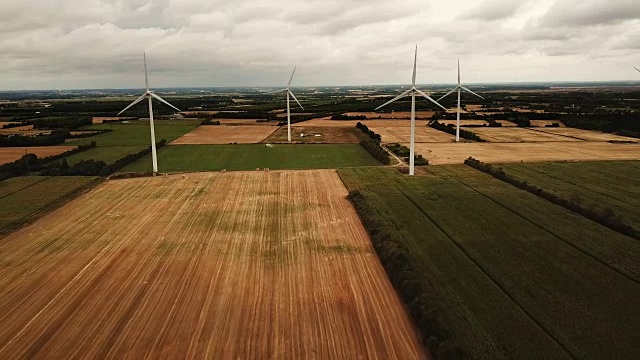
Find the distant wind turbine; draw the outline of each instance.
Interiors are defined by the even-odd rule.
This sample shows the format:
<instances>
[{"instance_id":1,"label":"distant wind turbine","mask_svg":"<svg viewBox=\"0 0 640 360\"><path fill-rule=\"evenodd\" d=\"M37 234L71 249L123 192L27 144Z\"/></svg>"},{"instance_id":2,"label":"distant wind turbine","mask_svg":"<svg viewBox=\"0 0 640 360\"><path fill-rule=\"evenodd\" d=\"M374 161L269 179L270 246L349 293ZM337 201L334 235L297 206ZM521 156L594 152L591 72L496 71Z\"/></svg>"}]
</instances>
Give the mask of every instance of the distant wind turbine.
<instances>
[{"instance_id":1,"label":"distant wind turbine","mask_svg":"<svg viewBox=\"0 0 640 360\"><path fill-rule=\"evenodd\" d=\"M477 94L465 87L461 85L460 76L460 63L458 59L458 81L457 86L450 91L446 94L438 99L438 102L444 98L457 90L458 94L457 114L456 131L456 142L459 142L460 136L459 137L460 131L460 127L461 105L461 91L463 90L472 94L482 99L484 99L483 97Z\"/></svg>"},{"instance_id":2,"label":"distant wind turbine","mask_svg":"<svg viewBox=\"0 0 640 360\"><path fill-rule=\"evenodd\" d=\"M416 78L417 56L417 44L416 46L414 58L414 63L412 81L412 88L380 106L375 109L375 111L397 100L406 96L411 95L412 100L411 111L411 125L410 148L410 162L409 175L414 175L415 133L415 99L416 93L424 97L446 111L447 109L441 105L436 101L420 90L416 88Z\"/></svg>"},{"instance_id":3,"label":"distant wind turbine","mask_svg":"<svg viewBox=\"0 0 640 360\"><path fill-rule=\"evenodd\" d=\"M295 100L302 110L304 110L304 109L293 93L290 89L291 83L296 70L295 66L291 76L286 88L271 92L270 92L266 94L271 94L278 93L284 91L286 92L287 96L287 118L288 142L291 142L291 130L290 107L290 95Z\"/></svg>"},{"instance_id":4,"label":"distant wind turbine","mask_svg":"<svg viewBox=\"0 0 640 360\"><path fill-rule=\"evenodd\" d=\"M157 159L156 146L155 133L153 113L152 102L152 97L158 100L176 110L180 113L180 110L163 99L152 91L149 90L148 76L147 72L146 53L144 53L144 62L145 82L146 92L119 113L117 114L119 115L123 113L130 108L140 102L147 98L148 102L150 121L151 144L152 152L152 156L153 172L155 175L158 171Z\"/></svg>"}]
</instances>

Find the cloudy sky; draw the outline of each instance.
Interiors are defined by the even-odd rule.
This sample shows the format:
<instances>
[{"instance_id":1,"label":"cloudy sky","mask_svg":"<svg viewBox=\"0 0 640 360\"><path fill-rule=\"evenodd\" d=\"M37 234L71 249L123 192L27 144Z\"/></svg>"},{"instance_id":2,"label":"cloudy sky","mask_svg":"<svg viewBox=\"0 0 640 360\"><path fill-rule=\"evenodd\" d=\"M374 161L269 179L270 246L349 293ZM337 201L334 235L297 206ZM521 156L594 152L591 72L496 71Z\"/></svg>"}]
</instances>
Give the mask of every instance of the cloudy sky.
<instances>
[{"instance_id":1,"label":"cloudy sky","mask_svg":"<svg viewBox=\"0 0 640 360\"><path fill-rule=\"evenodd\" d=\"M586 81L597 80L639 80L640 76L631 66L640 66L640 6L637 0L538 0L534 1L486 0L152 0L0 0L0 89L140 88L143 84L142 53L147 51L151 86L273 86L283 84L294 65L299 66L294 85L307 86L338 85L398 84L410 81L414 46L418 44L418 83L452 83L455 79L455 61L461 58L464 82Z\"/></svg>"}]
</instances>

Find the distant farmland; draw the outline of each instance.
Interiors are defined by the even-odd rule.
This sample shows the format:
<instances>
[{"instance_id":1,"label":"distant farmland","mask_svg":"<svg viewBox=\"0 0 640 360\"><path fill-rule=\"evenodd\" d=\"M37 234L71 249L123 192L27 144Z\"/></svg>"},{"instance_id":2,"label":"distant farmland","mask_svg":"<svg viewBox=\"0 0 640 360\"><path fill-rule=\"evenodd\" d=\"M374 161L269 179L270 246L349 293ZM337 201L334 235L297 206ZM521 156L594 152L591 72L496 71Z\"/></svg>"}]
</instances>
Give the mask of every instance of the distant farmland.
<instances>
[{"instance_id":1,"label":"distant farmland","mask_svg":"<svg viewBox=\"0 0 640 360\"><path fill-rule=\"evenodd\" d=\"M303 145L275 144L271 147L261 144L239 144L235 145L173 145L162 148L158 153L159 172L211 171L228 170L253 170L257 168L282 169L314 169L380 165L380 163L358 144L313 144ZM151 171L151 158L147 156L124 168L120 172L136 172Z\"/></svg>"},{"instance_id":2,"label":"distant farmland","mask_svg":"<svg viewBox=\"0 0 640 360\"><path fill-rule=\"evenodd\" d=\"M1 240L0 247L0 352L3 358L92 358L333 359L426 359L412 324L378 260L367 235L346 197L347 192L334 170L321 171L216 173L111 181Z\"/></svg>"},{"instance_id":3,"label":"distant farmland","mask_svg":"<svg viewBox=\"0 0 640 360\"><path fill-rule=\"evenodd\" d=\"M542 199L463 165L427 167L428 176L408 178L389 168L355 168L338 170L349 190L358 190L372 213L363 216L386 223L384 230L401 246L435 315L450 333L450 340L460 345L467 354L479 358L640 358L640 336L637 331L640 311L636 303L640 289L640 245L636 240L622 235Z\"/></svg>"}]
</instances>

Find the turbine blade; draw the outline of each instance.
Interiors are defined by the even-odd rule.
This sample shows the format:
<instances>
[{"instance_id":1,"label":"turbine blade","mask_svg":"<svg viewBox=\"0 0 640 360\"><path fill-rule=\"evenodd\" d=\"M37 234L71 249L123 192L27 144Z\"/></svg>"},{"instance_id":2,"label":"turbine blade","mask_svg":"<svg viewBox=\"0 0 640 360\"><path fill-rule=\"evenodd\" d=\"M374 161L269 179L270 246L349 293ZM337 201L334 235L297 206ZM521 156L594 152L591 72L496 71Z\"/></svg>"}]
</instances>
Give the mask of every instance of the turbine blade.
<instances>
[{"instance_id":1,"label":"turbine blade","mask_svg":"<svg viewBox=\"0 0 640 360\"><path fill-rule=\"evenodd\" d=\"M291 83L297 67L294 67L294 69L292 73L289 81L287 87L288 88L290 87Z\"/></svg>"},{"instance_id":2,"label":"turbine blade","mask_svg":"<svg viewBox=\"0 0 640 360\"><path fill-rule=\"evenodd\" d=\"M454 88L444 95L437 100L438 101L439 101L451 94L455 92L458 88L459 87L456 87Z\"/></svg>"},{"instance_id":3,"label":"turbine blade","mask_svg":"<svg viewBox=\"0 0 640 360\"><path fill-rule=\"evenodd\" d=\"M447 109L440 104L429 96L420 90L416 89L417 92L421 95L429 100L441 108L446 111Z\"/></svg>"},{"instance_id":4,"label":"turbine blade","mask_svg":"<svg viewBox=\"0 0 640 360\"><path fill-rule=\"evenodd\" d=\"M378 107L374 109L374 111L379 109L389 104L394 102L399 99L410 94L412 90L409 90L401 94L389 101Z\"/></svg>"},{"instance_id":5,"label":"turbine blade","mask_svg":"<svg viewBox=\"0 0 640 360\"><path fill-rule=\"evenodd\" d=\"M415 88L416 80L416 76L417 58L417 46L416 44L414 59L414 63L412 79L412 84Z\"/></svg>"},{"instance_id":6,"label":"turbine blade","mask_svg":"<svg viewBox=\"0 0 640 360\"><path fill-rule=\"evenodd\" d=\"M302 110L304 110L303 106L300 103L295 96L291 91L287 89L287 90L289 93L298 104Z\"/></svg>"},{"instance_id":7,"label":"turbine blade","mask_svg":"<svg viewBox=\"0 0 640 360\"><path fill-rule=\"evenodd\" d=\"M174 106L169 103L163 99L159 96L154 93L150 93L150 95L160 101L174 109L178 111L179 112L181 112L181 110Z\"/></svg>"},{"instance_id":8,"label":"turbine blade","mask_svg":"<svg viewBox=\"0 0 640 360\"><path fill-rule=\"evenodd\" d=\"M116 115L120 115L121 114L127 110L143 100L147 97L147 93L145 93L145 94L141 96L134 101L124 109Z\"/></svg>"},{"instance_id":9,"label":"turbine blade","mask_svg":"<svg viewBox=\"0 0 640 360\"><path fill-rule=\"evenodd\" d=\"M640 72L640 69L636 68L638 67L633 67L639 72Z\"/></svg>"},{"instance_id":10,"label":"turbine blade","mask_svg":"<svg viewBox=\"0 0 640 360\"><path fill-rule=\"evenodd\" d=\"M460 86L460 88L482 99L484 99L483 97L479 95L467 88L463 86Z\"/></svg>"},{"instance_id":11,"label":"turbine blade","mask_svg":"<svg viewBox=\"0 0 640 360\"><path fill-rule=\"evenodd\" d=\"M149 91L148 75L147 70L146 53L147 52L143 53L144 61L145 80L145 86L147 91Z\"/></svg>"}]
</instances>

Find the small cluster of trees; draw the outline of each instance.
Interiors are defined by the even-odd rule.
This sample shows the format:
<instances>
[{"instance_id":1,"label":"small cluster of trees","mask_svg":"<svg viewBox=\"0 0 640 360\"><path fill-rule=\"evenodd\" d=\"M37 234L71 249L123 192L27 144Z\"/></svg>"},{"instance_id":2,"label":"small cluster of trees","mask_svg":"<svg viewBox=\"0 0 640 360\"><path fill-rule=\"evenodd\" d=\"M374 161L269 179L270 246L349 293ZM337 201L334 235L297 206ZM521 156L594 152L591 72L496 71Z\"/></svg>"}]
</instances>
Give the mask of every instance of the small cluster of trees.
<instances>
[{"instance_id":1,"label":"small cluster of trees","mask_svg":"<svg viewBox=\"0 0 640 360\"><path fill-rule=\"evenodd\" d=\"M33 125L35 129L69 129L67 130L76 129L85 125L92 125L92 118L88 116L71 116L69 117L41 118L32 120L28 123Z\"/></svg>"},{"instance_id":2,"label":"small cluster of trees","mask_svg":"<svg viewBox=\"0 0 640 360\"><path fill-rule=\"evenodd\" d=\"M351 116L344 114L336 114L338 115L333 115L331 118L331 120L367 120L367 117L363 115L355 115Z\"/></svg>"},{"instance_id":3,"label":"small cluster of trees","mask_svg":"<svg viewBox=\"0 0 640 360\"><path fill-rule=\"evenodd\" d=\"M220 121L214 121L210 119L206 119L208 120L204 120L199 124L202 125L219 125L221 124Z\"/></svg>"},{"instance_id":4,"label":"small cluster of trees","mask_svg":"<svg viewBox=\"0 0 640 360\"><path fill-rule=\"evenodd\" d=\"M17 176L26 175L32 172L39 172L46 169L47 164L52 162L95 147L97 142L93 141L87 145L81 145L76 148L57 155L41 158L40 158L34 154L26 154L21 158L13 162L1 165L0 166L0 180L2 180Z\"/></svg>"},{"instance_id":5,"label":"small cluster of trees","mask_svg":"<svg viewBox=\"0 0 640 360\"><path fill-rule=\"evenodd\" d=\"M9 123L2 126L2 129L7 129L11 128L20 127L27 125L31 125L29 124L28 124L20 122L11 122L13 123Z\"/></svg>"},{"instance_id":6,"label":"small cluster of trees","mask_svg":"<svg viewBox=\"0 0 640 360\"><path fill-rule=\"evenodd\" d=\"M454 135L456 134L456 129L454 125L450 124L446 125L438 122L439 121L433 121L428 125L431 127L444 132ZM485 140L481 138L476 134L467 130L460 128L460 137L465 139L472 140L479 142L485 142Z\"/></svg>"},{"instance_id":7,"label":"small cluster of trees","mask_svg":"<svg viewBox=\"0 0 640 360\"><path fill-rule=\"evenodd\" d=\"M465 164L515 186L579 214L585 217L611 229L636 239L640 239L640 231L632 226L627 224L610 208L593 209L583 206L578 198L567 199L544 189L536 186L505 172L502 168L493 166L482 162L471 157L465 160Z\"/></svg>"},{"instance_id":8,"label":"small cluster of trees","mask_svg":"<svg viewBox=\"0 0 640 360\"><path fill-rule=\"evenodd\" d=\"M388 165L391 161L389 155L385 149L380 144L381 140L381 136L372 131L365 125L359 122L358 122L356 126L361 132L357 132L358 136L360 139L360 145L364 148L375 158L383 164Z\"/></svg>"},{"instance_id":9,"label":"small cluster of trees","mask_svg":"<svg viewBox=\"0 0 640 360\"><path fill-rule=\"evenodd\" d=\"M596 130L615 133L624 136L640 138L640 112L616 111L602 111L597 113L578 113L568 114L562 117L562 121L566 126L590 130Z\"/></svg>"},{"instance_id":10,"label":"small cluster of trees","mask_svg":"<svg viewBox=\"0 0 640 360\"><path fill-rule=\"evenodd\" d=\"M429 297L422 285L417 279L420 278L412 263L408 250L404 248L400 239L401 235L393 224L387 221L367 202L366 195L358 190L354 190L349 193L349 197L371 237L373 245L379 258L385 269L389 278L407 305L416 325L420 329L423 340L436 359L463 359L464 353L460 347L448 339L450 335L436 315L434 309L429 303Z\"/></svg>"},{"instance_id":11,"label":"small cluster of trees","mask_svg":"<svg viewBox=\"0 0 640 360\"><path fill-rule=\"evenodd\" d=\"M405 161L409 162L410 154L410 149L403 145L396 143L386 145L388 149L398 156L403 157ZM422 155L414 155L414 165L428 165L428 160L424 159Z\"/></svg>"}]
</instances>

